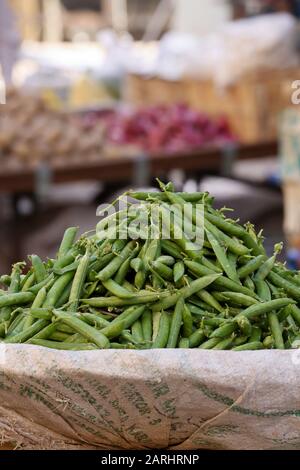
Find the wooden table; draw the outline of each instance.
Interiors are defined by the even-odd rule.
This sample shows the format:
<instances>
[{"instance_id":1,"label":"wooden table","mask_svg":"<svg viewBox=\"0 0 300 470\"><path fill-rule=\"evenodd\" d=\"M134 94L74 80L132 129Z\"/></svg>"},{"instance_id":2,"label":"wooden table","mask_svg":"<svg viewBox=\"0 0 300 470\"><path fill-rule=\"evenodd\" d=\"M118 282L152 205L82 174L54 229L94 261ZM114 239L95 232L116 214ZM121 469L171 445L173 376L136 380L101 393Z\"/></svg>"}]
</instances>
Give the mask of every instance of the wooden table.
<instances>
[{"instance_id":1,"label":"wooden table","mask_svg":"<svg viewBox=\"0 0 300 470\"><path fill-rule=\"evenodd\" d=\"M208 148L201 150L170 155L157 153L150 155L142 154L138 157L130 157L124 156L100 159L92 162L84 161L84 155L81 163L73 163L63 166L54 166L48 168L53 183L62 183L89 180L114 183L133 182L141 183L140 179L145 180L162 174L174 169L196 172L224 173L234 161L244 159L254 159L277 155L277 142L264 142L256 144L229 146L222 149ZM0 192L12 193L29 192L35 192L41 168L31 169L22 168L13 170L7 169L2 165L0 172Z\"/></svg>"}]
</instances>

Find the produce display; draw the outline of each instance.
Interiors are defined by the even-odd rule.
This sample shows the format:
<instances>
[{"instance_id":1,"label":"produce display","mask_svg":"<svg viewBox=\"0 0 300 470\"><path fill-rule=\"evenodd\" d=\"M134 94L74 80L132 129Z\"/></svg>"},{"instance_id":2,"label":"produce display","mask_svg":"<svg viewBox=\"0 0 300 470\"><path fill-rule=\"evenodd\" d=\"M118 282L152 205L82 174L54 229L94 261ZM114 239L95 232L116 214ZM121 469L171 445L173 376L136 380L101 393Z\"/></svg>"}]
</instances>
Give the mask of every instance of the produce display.
<instances>
[{"instance_id":1,"label":"produce display","mask_svg":"<svg viewBox=\"0 0 300 470\"><path fill-rule=\"evenodd\" d=\"M298 347L300 338L300 273L289 270L276 259L282 245L276 245L274 255L269 258L266 254L261 233L257 234L251 224L242 225L226 217L224 211L213 209L213 200L208 193L176 193L171 183L164 185L160 183L161 192L145 193L128 192L128 206L102 218L95 231L84 235L76 241L77 228L69 228L65 233L56 258L43 262L36 254L30 257L30 264L18 263L13 266L12 273L1 277L3 288L0 292L0 338L3 343L24 343L66 350L176 348L192 348L241 351L264 349L286 349ZM204 235L201 247L183 232L179 238L179 226L183 214L195 233L202 231ZM165 238L167 224L171 235ZM147 215L141 224L140 214ZM153 236L147 237L149 227ZM204 221L201 228L198 220ZM202 218L198 218L201 210Z\"/></svg>"},{"instance_id":2,"label":"produce display","mask_svg":"<svg viewBox=\"0 0 300 470\"><path fill-rule=\"evenodd\" d=\"M104 123L105 129L105 140L107 145L114 145L124 147L124 145L134 146L148 152L154 152L163 151L171 153L195 149L208 145L220 145L225 143L234 141L234 137L225 118L221 117L218 119L213 120L205 114L194 110L184 105L173 105L171 106L154 106L135 110L119 111L113 112L107 115L103 115L103 113L91 113L86 120L93 124L99 119Z\"/></svg>"},{"instance_id":3,"label":"produce display","mask_svg":"<svg viewBox=\"0 0 300 470\"><path fill-rule=\"evenodd\" d=\"M0 123L0 161L12 166L20 164L35 165L43 161L60 162L65 164L70 161L82 160L83 156L90 158L98 158L101 151L103 128L100 122L89 129L85 129L73 116L48 109L42 99L34 95L25 95L14 89L9 89L7 95L7 104L1 108Z\"/></svg>"}]
</instances>

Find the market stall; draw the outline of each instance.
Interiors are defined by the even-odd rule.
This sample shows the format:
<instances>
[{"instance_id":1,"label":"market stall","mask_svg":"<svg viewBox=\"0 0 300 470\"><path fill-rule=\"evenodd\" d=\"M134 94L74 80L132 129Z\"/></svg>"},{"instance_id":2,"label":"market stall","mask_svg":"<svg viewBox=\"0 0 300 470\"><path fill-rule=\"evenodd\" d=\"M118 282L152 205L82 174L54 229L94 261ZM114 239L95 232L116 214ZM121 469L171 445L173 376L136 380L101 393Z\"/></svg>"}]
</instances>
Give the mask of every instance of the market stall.
<instances>
[{"instance_id":1,"label":"market stall","mask_svg":"<svg viewBox=\"0 0 300 470\"><path fill-rule=\"evenodd\" d=\"M145 1L144 19L154 12L143 33L130 7L136 2L94 2L92 15L78 12L84 2L29 2L41 24L33 28L35 41L22 41L17 62L10 70L5 103L0 109L0 449L93 451L128 451L193 453L196 457L201 450L300 450L299 418L300 276L299 174L300 148L299 90L299 26L294 16L284 13L230 21L230 2L206 2L208 13L198 23L199 32L182 26L195 23L179 16L185 2ZM101 29L110 14L114 30ZM81 26L93 17L93 28ZM72 3L77 14L65 11Z\"/></svg>"}]
</instances>

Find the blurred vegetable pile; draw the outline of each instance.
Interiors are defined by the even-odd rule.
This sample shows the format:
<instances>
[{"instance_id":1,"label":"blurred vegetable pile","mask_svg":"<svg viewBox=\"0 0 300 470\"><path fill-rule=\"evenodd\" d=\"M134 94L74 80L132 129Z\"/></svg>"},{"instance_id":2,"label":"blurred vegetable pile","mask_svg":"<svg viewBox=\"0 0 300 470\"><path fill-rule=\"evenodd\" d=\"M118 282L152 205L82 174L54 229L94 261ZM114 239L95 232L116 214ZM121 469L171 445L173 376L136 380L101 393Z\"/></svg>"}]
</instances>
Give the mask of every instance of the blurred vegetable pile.
<instances>
[{"instance_id":1,"label":"blurred vegetable pile","mask_svg":"<svg viewBox=\"0 0 300 470\"><path fill-rule=\"evenodd\" d=\"M56 258L44 262L36 255L30 256L30 266L20 262L14 266L10 275L2 276L0 280L4 288L0 293L0 337L4 343L26 343L58 349L75 350L110 348L119 349L176 348L192 348L239 351L276 348L287 349L299 346L300 336L300 274L287 269L276 260L282 244L275 246L274 256L267 257L261 235L256 233L251 224L241 225L213 208L212 199L207 193L175 193L172 184L160 184L162 192L146 193L129 193L128 208L112 212L98 223L97 230L75 241L77 229L72 227L66 231ZM203 233L202 243L194 242L180 227L184 215L193 233ZM149 237L149 227L156 236ZM168 228L170 236L165 237Z\"/></svg>"},{"instance_id":2,"label":"blurred vegetable pile","mask_svg":"<svg viewBox=\"0 0 300 470\"><path fill-rule=\"evenodd\" d=\"M114 114L106 120L106 138L111 144L120 145L133 145L148 152L166 151L170 153L197 149L207 145L220 145L235 140L224 117L213 120L205 114L196 111L184 105L174 105L172 106L155 106L128 112L118 112Z\"/></svg>"},{"instance_id":3,"label":"blurred vegetable pile","mask_svg":"<svg viewBox=\"0 0 300 470\"><path fill-rule=\"evenodd\" d=\"M7 94L6 104L1 107L0 126L0 162L13 166L20 164L35 165L42 161L66 164L70 161L82 161L82 158L98 159L101 153L103 128L101 123L96 123L91 129L85 129L70 115L64 114L48 109L41 98L34 95L25 95L12 88Z\"/></svg>"}]
</instances>

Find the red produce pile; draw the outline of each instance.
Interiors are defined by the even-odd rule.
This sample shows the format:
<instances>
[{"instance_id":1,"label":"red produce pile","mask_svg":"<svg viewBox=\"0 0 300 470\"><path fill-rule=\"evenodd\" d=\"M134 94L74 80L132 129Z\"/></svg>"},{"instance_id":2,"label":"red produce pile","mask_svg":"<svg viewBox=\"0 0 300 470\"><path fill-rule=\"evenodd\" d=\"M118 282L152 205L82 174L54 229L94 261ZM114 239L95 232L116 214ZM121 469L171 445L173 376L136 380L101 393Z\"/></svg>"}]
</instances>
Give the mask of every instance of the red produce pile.
<instances>
[{"instance_id":1,"label":"red produce pile","mask_svg":"<svg viewBox=\"0 0 300 470\"><path fill-rule=\"evenodd\" d=\"M121 112L115 113L105 118L106 136L109 143L116 145L131 145L136 146L148 152L166 151L170 153L190 150L213 144L218 145L236 141L225 118L220 118L213 120L205 114L195 111L184 105L175 105L171 106L155 106L128 112Z\"/></svg>"}]
</instances>

